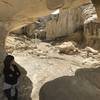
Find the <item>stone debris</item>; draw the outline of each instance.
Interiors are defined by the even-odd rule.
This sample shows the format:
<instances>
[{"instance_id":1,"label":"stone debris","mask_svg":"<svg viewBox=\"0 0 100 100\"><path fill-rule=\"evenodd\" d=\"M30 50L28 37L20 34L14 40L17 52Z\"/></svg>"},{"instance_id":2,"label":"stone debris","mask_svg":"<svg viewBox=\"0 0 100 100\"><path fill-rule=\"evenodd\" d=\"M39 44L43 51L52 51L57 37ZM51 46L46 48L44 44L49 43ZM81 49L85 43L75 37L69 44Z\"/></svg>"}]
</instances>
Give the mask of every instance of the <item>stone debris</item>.
<instances>
[{"instance_id":1,"label":"stone debris","mask_svg":"<svg viewBox=\"0 0 100 100\"><path fill-rule=\"evenodd\" d=\"M96 50L90 47L86 47L84 50L88 52L86 53L90 53L96 54L100 53Z\"/></svg>"},{"instance_id":2,"label":"stone debris","mask_svg":"<svg viewBox=\"0 0 100 100\"><path fill-rule=\"evenodd\" d=\"M70 42L65 42L62 44L56 47L59 49L59 53L70 54L75 54L79 52L78 47L77 49L73 43L69 41Z\"/></svg>"},{"instance_id":3,"label":"stone debris","mask_svg":"<svg viewBox=\"0 0 100 100\"><path fill-rule=\"evenodd\" d=\"M87 68L91 69L92 68L96 68L100 66L100 61L99 63L100 57L100 55L93 55L96 56L95 58L91 57L87 57L87 50L82 50L78 49L77 46L76 42L68 41L70 42L56 42L58 43L54 45L50 42L43 42L37 39L30 39L29 41L27 37L23 38L22 36L18 36L14 35L15 36L9 36L7 39L7 46L10 47L6 49L10 50L8 49L13 48L15 49L9 53L15 56L15 59L18 64L19 64L21 69L23 69L22 74L20 81L19 90L19 100L30 100L30 96L32 100L39 100L39 93L42 86L47 82L55 79L59 77L66 76L72 76L72 81L69 81L68 79L68 84L65 83L67 82L61 82L65 85L63 86L68 86L68 88L64 88L64 92L63 91L62 96L63 98L63 93L67 93L66 94L71 90L67 90L69 87L69 89L74 89L75 84L78 89L79 89L78 94L82 91L82 93L87 94L86 90L87 91L90 93L89 97L91 97L91 88L92 90L94 86L89 79L88 80L91 83L89 84L85 82L87 82L87 79L83 80L83 77L84 79L86 74L85 74L84 70L78 71L78 74L77 71L77 70L83 68ZM91 48L91 49L88 50L91 54L91 52L97 53L93 51L95 50ZM0 92L1 93L0 100L5 100L1 98L4 98L1 91ZM92 79L96 79L94 77L90 79L97 83L99 78L95 81ZM89 74L92 71L89 71L88 75L89 78L93 76ZM70 94L74 92L73 91L76 93L77 88L75 88ZM98 73L94 74L96 75L95 77L99 77L98 71ZM69 82L71 82L72 85L70 86ZM76 72L78 75L79 76L75 75L75 74ZM73 97L72 99L68 99L70 100L74 100ZM88 88L90 85L91 84L91 86L92 87ZM79 100L77 98L77 96L75 100ZM97 100L95 99L89 99L92 100ZM68 78L66 77L64 80L65 80ZM0 89L0 90L2 90L2 86ZM54 100L58 100L58 98L57 98ZM62 87L60 83L61 88L62 90ZM58 87L58 83L57 81L57 85ZM96 59L97 57L98 59L98 60ZM83 75L81 74L82 72L83 74ZM54 95L56 94L54 93L53 93ZM68 94L68 95L69 97L70 95ZM63 54L60 53L62 52ZM86 84L85 86L83 85ZM84 88L84 93L83 91ZM80 75L79 73L80 71ZM74 77L74 81L73 79ZM67 94L66 97L67 98Z\"/></svg>"}]
</instances>

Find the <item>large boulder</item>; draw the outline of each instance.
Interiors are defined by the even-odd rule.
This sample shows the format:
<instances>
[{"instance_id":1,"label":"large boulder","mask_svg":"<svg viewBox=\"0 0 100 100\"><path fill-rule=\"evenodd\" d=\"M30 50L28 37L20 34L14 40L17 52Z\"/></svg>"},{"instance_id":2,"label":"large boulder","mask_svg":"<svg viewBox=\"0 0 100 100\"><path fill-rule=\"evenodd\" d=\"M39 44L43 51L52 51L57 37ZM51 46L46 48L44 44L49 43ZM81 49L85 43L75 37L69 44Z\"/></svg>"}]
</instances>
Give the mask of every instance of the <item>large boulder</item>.
<instances>
[{"instance_id":1,"label":"large boulder","mask_svg":"<svg viewBox=\"0 0 100 100\"><path fill-rule=\"evenodd\" d=\"M43 86L40 90L40 100L99 100L100 98L99 87L100 89L100 78L97 76L100 74L99 71L100 73L100 68L95 69L91 68L92 69L88 69L84 68L86 69L81 69L77 70L75 76L66 76L60 77L48 82L45 84Z\"/></svg>"}]
</instances>

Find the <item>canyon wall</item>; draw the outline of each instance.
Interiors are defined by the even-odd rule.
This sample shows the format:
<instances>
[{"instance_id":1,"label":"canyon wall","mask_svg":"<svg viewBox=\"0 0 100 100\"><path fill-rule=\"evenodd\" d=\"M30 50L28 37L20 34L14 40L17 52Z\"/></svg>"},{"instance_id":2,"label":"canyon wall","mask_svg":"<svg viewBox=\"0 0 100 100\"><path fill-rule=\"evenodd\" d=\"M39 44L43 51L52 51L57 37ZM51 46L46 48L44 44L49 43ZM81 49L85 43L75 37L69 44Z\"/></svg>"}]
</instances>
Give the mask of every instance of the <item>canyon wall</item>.
<instances>
[{"instance_id":1,"label":"canyon wall","mask_svg":"<svg viewBox=\"0 0 100 100\"><path fill-rule=\"evenodd\" d=\"M47 31L46 37L48 40L52 39L56 39L54 38L62 36L67 36L69 34L76 32L80 29L80 26L84 26L84 23L88 23L92 20L94 20L98 17L97 16L95 8L92 3L88 3L88 4L83 5L77 8L65 10L61 11L57 19L55 20L53 19L47 23L46 28L46 33Z\"/></svg>"}]
</instances>

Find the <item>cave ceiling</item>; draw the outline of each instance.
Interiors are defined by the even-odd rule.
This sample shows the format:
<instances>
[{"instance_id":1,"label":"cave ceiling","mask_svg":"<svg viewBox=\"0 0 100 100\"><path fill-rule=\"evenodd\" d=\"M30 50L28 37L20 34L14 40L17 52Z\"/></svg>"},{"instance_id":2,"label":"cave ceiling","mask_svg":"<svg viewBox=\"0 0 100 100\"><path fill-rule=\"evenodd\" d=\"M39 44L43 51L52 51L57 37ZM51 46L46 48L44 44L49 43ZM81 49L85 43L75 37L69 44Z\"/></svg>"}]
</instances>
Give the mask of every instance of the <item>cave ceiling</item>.
<instances>
[{"instance_id":1,"label":"cave ceiling","mask_svg":"<svg viewBox=\"0 0 100 100\"><path fill-rule=\"evenodd\" d=\"M2 24L2 22L9 31L11 30L15 30L14 29L28 24L29 23L33 22L36 18L42 16L47 15L52 12L54 12L52 11L58 8L66 8L64 7L69 8L76 7L82 5L82 4L91 3L91 1L89 0L61 0L63 1L59 0L0 0L0 24ZM92 1L97 9L98 10L100 2L100 0L92 0Z\"/></svg>"}]
</instances>

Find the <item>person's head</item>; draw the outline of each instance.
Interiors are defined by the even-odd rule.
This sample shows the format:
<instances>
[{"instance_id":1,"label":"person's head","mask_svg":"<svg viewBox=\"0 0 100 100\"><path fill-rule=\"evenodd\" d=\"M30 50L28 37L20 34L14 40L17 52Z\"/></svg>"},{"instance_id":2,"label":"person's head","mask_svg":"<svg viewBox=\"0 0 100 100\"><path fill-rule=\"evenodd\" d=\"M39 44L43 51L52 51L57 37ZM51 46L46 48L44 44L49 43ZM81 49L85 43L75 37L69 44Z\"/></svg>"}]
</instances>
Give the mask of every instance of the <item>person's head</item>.
<instances>
[{"instance_id":1,"label":"person's head","mask_svg":"<svg viewBox=\"0 0 100 100\"><path fill-rule=\"evenodd\" d=\"M14 60L14 56L10 55L7 55L5 59L4 60L4 67L9 69L11 65L12 63L13 65Z\"/></svg>"}]
</instances>

